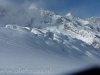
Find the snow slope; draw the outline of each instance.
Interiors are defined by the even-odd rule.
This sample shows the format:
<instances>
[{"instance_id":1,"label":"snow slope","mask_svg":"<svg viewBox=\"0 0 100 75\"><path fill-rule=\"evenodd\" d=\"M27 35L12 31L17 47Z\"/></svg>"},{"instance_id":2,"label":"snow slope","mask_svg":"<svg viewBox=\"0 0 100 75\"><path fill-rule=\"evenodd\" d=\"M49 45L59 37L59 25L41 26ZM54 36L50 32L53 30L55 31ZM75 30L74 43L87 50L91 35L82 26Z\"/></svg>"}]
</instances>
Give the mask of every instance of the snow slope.
<instances>
[{"instance_id":1,"label":"snow slope","mask_svg":"<svg viewBox=\"0 0 100 75\"><path fill-rule=\"evenodd\" d=\"M44 70L48 69L50 70L50 73L35 73L34 75L51 75L67 73L74 71L81 70L81 69L90 67L92 65L96 65L94 64L100 65L100 49L99 51L100 45L100 35L98 29L99 29L99 25L90 21L90 20L79 18L81 17L74 16L74 15L70 13L65 16L62 16L58 14L45 10L41 8L38 8L34 6L29 6L31 7L17 9L15 10L4 8L0 8L0 62L0 69L15 69L21 68L21 69L25 68L35 70L43 70L42 72L44 72ZM32 73L18 73L18 75L32 75L34 74ZM4 75L8 75L8 73L2 73ZM15 73L9 73L9 75L13 74ZM1 74L1 70L0 71Z\"/></svg>"},{"instance_id":2,"label":"snow slope","mask_svg":"<svg viewBox=\"0 0 100 75\"><path fill-rule=\"evenodd\" d=\"M86 19L98 25L100 25L100 17L93 17Z\"/></svg>"},{"instance_id":3,"label":"snow slope","mask_svg":"<svg viewBox=\"0 0 100 75\"><path fill-rule=\"evenodd\" d=\"M62 35L64 34L58 34L43 30L41 32L39 29L35 28L32 29L32 32L30 32L25 28L19 26L17 27L16 25L16 28L4 27L0 27L0 63L0 69L5 69L26 68L34 70L35 69L41 69L45 70L46 69L50 69L50 73L35 73L35 75L51 75L60 74L66 72L68 72L80 69L87 67L89 67L92 63L92 66L95 62L97 65L100 61L100 54L99 56L100 51L85 43L79 40L75 39L71 38L73 37ZM33 75L33 73L28 73L22 74L24 73L18 73L18 75ZM5 73L1 73L4 75L13 75L14 73L7 74Z\"/></svg>"}]
</instances>

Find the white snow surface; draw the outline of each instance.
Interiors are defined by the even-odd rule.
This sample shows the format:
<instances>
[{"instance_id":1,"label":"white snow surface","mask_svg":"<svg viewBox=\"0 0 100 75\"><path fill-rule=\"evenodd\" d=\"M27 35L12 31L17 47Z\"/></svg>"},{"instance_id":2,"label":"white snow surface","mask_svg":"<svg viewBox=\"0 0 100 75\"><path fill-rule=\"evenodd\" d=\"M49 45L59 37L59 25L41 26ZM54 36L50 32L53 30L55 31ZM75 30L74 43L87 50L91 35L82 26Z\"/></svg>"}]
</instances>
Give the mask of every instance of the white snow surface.
<instances>
[{"instance_id":1,"label":"white snow surface","mask_svg":"<svg viewBox=\"0 0 100 75\"><path fill-rule=\"evenodd\" d=\"M86 67L86 68L92 65L98 64L99 66L100 60L100 52L99 50L94 48L90 45L88 45L80 40L74 39L72 37L61 34L55 33L57 32L51 33L53 32L43 29L41 29L33 28L31 32L26 29L28 28L24 28L20 26L12 27L11 28L7 26L5 27L0 27L0 64L0 69L15 69L21 68L21 69L25 68L33 70L38 69L43 69L41 70L49 69L51 70L50 73L35 73L34 75L52 75L59 74L68 73L73 71L73 72ZM34 74L32 73L22 74L24 73L18 73L18 75L32 75ZM12 75L15 73L9 73L11 74L5 73L1 74L4 75Z\"/></svg>"},{"instance_id":2,"label":"white snow surface","mask_svg":"<svg viewBox=\"0 0 100 75\"><path fill-rule=\"evenodd\" d=\"M50 73L16 73L19 75L54 75L73 72L75 71L79 71L85 68L88 68L92 66L96 65L100 66L100 32L100 27L97 23L93 22L91 22L91 20L84 19L73 15L72 13L67 14L66 16L62 16L53 12L48 11L41 8L37 8L36 6L31 5L30 7L17 9L13 10L12 9L8 10L7 11L4 7L0 8L0 62L0 74L2 69L19 69L17 68L23 69L28 68L26 69L37 70L43 70L49 69L50 71ZM2 73L2 75L12 75L15 73Z\"/></svg>"}]
</instances>

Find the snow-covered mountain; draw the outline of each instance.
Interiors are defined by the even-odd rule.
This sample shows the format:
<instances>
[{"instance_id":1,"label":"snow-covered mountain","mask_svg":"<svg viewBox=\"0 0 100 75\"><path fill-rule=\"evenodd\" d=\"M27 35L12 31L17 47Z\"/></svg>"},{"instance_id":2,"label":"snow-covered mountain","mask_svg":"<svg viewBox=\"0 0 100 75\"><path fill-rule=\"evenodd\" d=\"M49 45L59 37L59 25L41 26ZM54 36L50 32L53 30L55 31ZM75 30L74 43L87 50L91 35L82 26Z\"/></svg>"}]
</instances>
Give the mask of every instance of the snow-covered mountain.
<instances>
[{"instance_id":1,"label":"snow-covered mountain","mask_svg":"<svg viewBox=\"0 0 100 75\"><path fill-rule=\"evenodd\" d=\"M92 22L100 26L100 17L92 17L88 19L87 20Z\"/></svg>"},{"instance_id":2,"label":"snow-covered mountain","mask_svg":"<svg viewBox=\"0 0 100 75\"><path fill-rule=\"evenodd\" d=\"M100 32L100 26L96 23L89 19L82 19L82 18L75 16L70 13L66 15L66 18L71 20L71 22L73 25L74 28L73 29L71 28L74 33L78 34L79 36L81 36L79 39L87 43L87 44L92 45L96 48L100 48L100 34L99 33ZM75 28L77 28L75 29ZM68 28L67 28L68 29ZM74 30L73 30L74 29ZM77 37L76 37L77 38Z\"/></svg>"},{"instance_id":3,"label":"snow-covered mountain","mask_svg":"<svg viewBox=\"0 0 100 75\"><path fill-rule=\"evenodd\" d=\"M36 68L44 69L51 68L52 72L52 73L49 74L52 75L58 74L64 72L69 72L73 70L83 68L83 66L88 66L94 63L98 64L99 62L100 64L100 27L98 23L99 22L99 18L97 22L95 21L96 19L94 21L90 18L91 19L84 19L77 16L75 16L71 13L66 14L68 15L63 16L53 12L31 5L30 7L25 8L23 7L19 9L15 9L11 8L12 9L1 7L0 8L0 60L2 61L0 65L2 69L3 68L16 68L20 67L21 68L25 67L35 69L33 68L38 69ZM39 74L34 74L36 75L40 75L42 74L37 73ZM48 75L46 74L42 73L44 74L43 75Z\"/></svg>"},{"instance_id":4,"label":"snow-covered mountain","mask_svg":"<svg viewBox=\"0 0 100 75\"><path fill-rule=\"evenodd\" d=\"M16 24L22 26L31 27L29 28L40 27L44 28L48 27L47 28L50 26L53 27L57 26L55 27L60 27L60 31L61 30L65 29L66 32L69 31L73 32L72 33L71 37L72 36L74 38L76 38L85 42L89 44L90 45L92 45L97 48L100 48L100 40L99 42L100 33L99 35L100 29L99 22L99 18L93 19L94 18L89 19L85 19L72 15L74 14L69 13L65 16L62 16L52 12L45 10L41 8L36 8L38 7L34 6L31 5L30 7L17 9L16 10L12 10L10 9L6 11L3 11L6 9L3 9L3 6L0 10L1 17L2 16L3 16L0 21L0 24L3 25L12 24ZM70 35L68 34L61 32L61 33L65 35ZM58 28L54 29L57 31L58 31ZM73 35L74 33L74 37Z\"/></svg>"}]
</instances>

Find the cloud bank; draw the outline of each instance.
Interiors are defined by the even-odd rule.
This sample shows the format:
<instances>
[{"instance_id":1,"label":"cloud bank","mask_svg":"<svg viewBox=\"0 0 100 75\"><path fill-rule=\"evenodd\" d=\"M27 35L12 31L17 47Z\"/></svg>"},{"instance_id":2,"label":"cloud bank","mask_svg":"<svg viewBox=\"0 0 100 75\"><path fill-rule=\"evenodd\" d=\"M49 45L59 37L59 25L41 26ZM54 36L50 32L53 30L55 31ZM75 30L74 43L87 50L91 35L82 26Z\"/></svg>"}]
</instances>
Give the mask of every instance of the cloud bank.
<instances>
[{"instance_id":1,"label":"cloud bank","mask_svg":"<svg viewBox=\"0 0 100 75\"><path fill-rule=\"evenodd\" d=\"M100 9L99 11L100 7L100 0L0 0L0 5L3 5L1 6L17 9L22 7L26 8L32 4L38 7L42 7L43 8L57 13L63 15L65 15L70 12L76 15L77 16L79 16L85 18L95 16L100 16Z\"/></svg>"},{"instance_id":2,"label":"cloud bank","mask_svg":"<svg viewBox=\"0 0 100 75\"><path fill-rule=\"evenodd\" d=\"M0 11L0 25L12 24L25 25L28 21L29 23L34 16L36 20L39 16L39 14L38 10L35 10L35 12L33 6L34 7L39 7L37 6L41 3L34 2L30 2L26 0L24 1L20 4L11 0L7 0L3 1L5 0L0 0L0 3L1 11L4 11L1 13ZM34 10L32 10L28 9L31 8Z\"/></svg>"}]
</instances>

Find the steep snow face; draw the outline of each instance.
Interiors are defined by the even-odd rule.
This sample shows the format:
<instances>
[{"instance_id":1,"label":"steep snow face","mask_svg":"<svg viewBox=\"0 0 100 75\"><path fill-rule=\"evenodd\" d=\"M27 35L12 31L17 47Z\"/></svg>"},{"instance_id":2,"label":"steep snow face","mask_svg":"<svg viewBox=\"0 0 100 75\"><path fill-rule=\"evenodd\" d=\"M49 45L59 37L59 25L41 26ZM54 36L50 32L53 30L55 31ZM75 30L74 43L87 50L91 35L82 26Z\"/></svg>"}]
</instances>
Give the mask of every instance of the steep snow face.
<instances>
[{"instance_id":1,"label":"steep snow face","mask_svg":"<svg viewBox=\"0 0 100 75\"><path fill-rule=\"evenodd\" d=\"M66 16L67 20L68 18L70 22L71 20L71 23L68 23L65 25L65 28L70 30L75 33L77 33L75 35L79 34L78 35L78 37L76 37L76 38L81 40L91 45L92 45L97 48L100 48L100 36L99 31L100 33L100 27L97 22L99 22L99 19L96 20L96 18L94 23L94 21L92 22L93 19L92 18L90 19L83 19L79 17L72 15L74 14L68 13ZM70 24L71 26L68 25Z\"/></svg>"},{"instance_id":2,"label":"steep snow face","mask_svg":"<svg viewBox=\"0 0 100 75\"><path fill-rule=\"evenodd\" d=\"M34 74L37 75L49 75L62 74L66 72L67 73L84 68L87 68L91 66L92 65L98 64L99 66L100 60L100 51L85 43L80 40L74 39L68 35L67 36L61 33L62 34L58 34L58 31L53 32L55 31L53 30L57 27L53 27L51 29L47 28L35 28L35 27L30 30L29 30L28 26L27 28L21 26L13 25L8 25L5 27L0 27L0 60L1 60L0 64L0 68L3 69L18 69L18 68L22 69L26 68L30 70L43 70L42 74L40 73L36 73ZM28 73L28 72L23 75L33 75L34 73ZM50 71L47 73L45 73L46 68L48 70ZM8 75L10 74L5 73L1 73L3 74ZM18 75L22 75L21 73L18 73ZM57 26L58 30L62 27L59 27L59 29ZM12 74L12 75L15 73L9 73Z\"/></svg>"}]
</instances>

